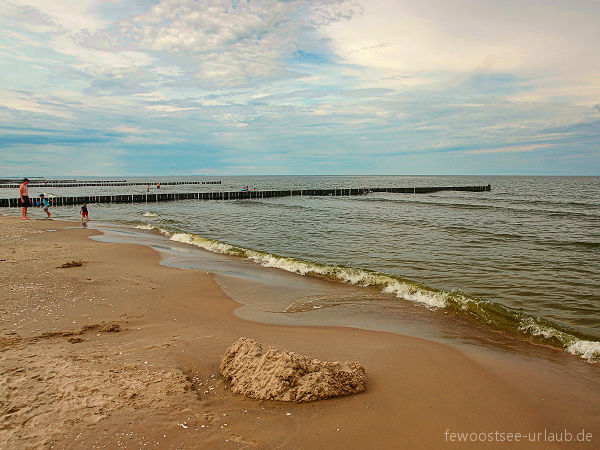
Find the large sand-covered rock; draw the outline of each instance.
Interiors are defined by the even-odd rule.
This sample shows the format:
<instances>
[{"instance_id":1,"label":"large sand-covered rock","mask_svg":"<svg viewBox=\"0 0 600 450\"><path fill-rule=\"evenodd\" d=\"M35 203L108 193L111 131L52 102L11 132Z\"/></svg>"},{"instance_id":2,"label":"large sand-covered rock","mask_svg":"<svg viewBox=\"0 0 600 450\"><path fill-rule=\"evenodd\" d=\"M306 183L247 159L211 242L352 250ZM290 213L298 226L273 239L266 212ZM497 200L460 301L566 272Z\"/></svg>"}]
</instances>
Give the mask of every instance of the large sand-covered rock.
<instances>
[{"instance_id":1,"label":"large sand-covered rock","mask_svg":"<svg viewBox=\"0 0 600 450\"><path fill-rule=\"evenodd\" d=\"M270 347L264 352L261 345L253 340L241 337L229 347L223 356L220 365L220 372L230 384L232 391L255 399L300 402L313 401L358 393L365 390L367 381L364 368L355 362L332 362L322 361L292 352L283 351Z\"/></svg>"}]
</instances>

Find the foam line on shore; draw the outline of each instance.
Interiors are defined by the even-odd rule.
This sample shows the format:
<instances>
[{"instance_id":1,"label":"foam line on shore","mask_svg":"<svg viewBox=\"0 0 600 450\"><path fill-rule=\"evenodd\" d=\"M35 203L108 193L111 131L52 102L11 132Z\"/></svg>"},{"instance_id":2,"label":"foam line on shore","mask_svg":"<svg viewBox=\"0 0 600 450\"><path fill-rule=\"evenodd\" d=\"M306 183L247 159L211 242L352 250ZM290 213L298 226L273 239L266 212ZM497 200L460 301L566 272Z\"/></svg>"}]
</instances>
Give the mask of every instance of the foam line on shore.
<instances>
[{"instance_id":1,"label":"foam line on shore","mask_svg":"<svg viewBox=\"0 0 600 450\"><path fill-rule=\"evenodd\" d=\"M337 266L285 256L243 247L189 233L167 230L157 226L145 224L135 226L139 229L156 231L174 241L196 246L211 252L244 258L264 267L271 267L305 276L311 276L356 286L380 288L382 292L395 295L399 298L433 309L445 308L454 312L462 317L490 327L495 330L523 337L534 343L559 348L593 363L600 361L600 343L595 336L588 336L545 319L514 310L497 302L473 297L458 291L442 291L389 274L344 266Z\"/></svg>"}]
</instances>

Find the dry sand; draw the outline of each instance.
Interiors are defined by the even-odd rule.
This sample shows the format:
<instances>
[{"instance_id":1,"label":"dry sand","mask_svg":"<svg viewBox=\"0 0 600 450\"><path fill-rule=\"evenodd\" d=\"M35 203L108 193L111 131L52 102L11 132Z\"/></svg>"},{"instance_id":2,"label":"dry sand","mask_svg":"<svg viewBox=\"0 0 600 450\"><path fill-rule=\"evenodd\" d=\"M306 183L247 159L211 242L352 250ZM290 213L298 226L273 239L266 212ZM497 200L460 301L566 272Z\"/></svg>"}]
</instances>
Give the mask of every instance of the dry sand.
<instances>
[{"instance_id":1,"label":"dry sand","mask_svg":"<svg viewBox=\"0 0 600 450\"><path fill-rule=\"evenodd\" d=\"M515 374L504 364L497 374L451 347L419 339L353 329L274 326L243 321L232 314L237 305L222 292L209 273L160 267L158 254L145 246L99 243L88 238L94 231L72 228L66 222L34 220L27 222L0 216L0 448L394 448L437 448L447 445L463 446L447 442L444 432L529 432L579 427L596 434L590 448L600 440L598 393L583 391L572 394L550 372L546 378L527 378L528 362ZM241 336L327 361L356 361L366 368L369 379L367 391L356 395L308 403L289 403L253 400L231 392L219 372L219 360L229 345ZM549 448L552 444L522 442L515 446ZM58 268L73 260L84 262L81 266ZM489 447L473 442L472 448ZM532 383L544 379L544 387ZM514 447L514 442L499 447Z\"/></svg>"}]
</instances>

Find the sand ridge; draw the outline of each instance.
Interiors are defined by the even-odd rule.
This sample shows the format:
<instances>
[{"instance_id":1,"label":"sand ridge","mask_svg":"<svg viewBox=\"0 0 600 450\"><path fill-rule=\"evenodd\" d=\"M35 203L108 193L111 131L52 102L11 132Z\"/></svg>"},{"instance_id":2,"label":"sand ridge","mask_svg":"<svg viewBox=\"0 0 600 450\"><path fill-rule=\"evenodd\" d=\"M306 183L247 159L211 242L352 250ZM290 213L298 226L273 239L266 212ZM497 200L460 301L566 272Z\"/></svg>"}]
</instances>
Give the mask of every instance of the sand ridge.
<instances>
[{"instance_id":1,"label":"sand ridge","mask_svg":"<svg viewBox=\"0 0 600 450\"><path fill-rule=\"evenodd\" d=\"M255 399L294 402L307 402L355 394L365 390L367 383L365 369L356 362L329 362L311 358L294 352L284 351L271 347L265 352L260 344L251 339L240 338L228 348L221 359L220 372L230 384L233 392Z\"/></svg>"}]
</instances>

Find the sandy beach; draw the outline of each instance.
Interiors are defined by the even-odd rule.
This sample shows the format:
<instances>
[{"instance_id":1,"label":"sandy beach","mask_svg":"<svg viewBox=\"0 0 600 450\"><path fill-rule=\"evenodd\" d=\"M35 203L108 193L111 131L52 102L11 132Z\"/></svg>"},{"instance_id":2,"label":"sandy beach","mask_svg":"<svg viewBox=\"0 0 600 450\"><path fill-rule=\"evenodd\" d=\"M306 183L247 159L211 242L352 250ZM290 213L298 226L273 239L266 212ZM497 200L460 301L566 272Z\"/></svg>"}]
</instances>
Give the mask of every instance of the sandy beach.
<instances>
[{"instance_id":1,"label":"sandy beach","mask_svg":"<svg viewBox=\"0 0 600 450\"><path fill-rule=\"evenodd\" d=\"M0 217L0 283L2 290L0 309L0 448L422 448L490 446L489 437L496 432L494 447L596 447L600 434L600 397L597 379L567 380L545 361L477 360L451 347L421 339L385 333L335 327L297 327L261 324L239 319L232 313L239 305L225 295L209 273L159 266L160 255L150 248L138 245L102 243L89 238L97 231L82 229L77 223ZM239 337L249 337L261 343L328 361L355 361L365 367L368 379L367 391L353 396L302 404L252 400L231 392L218 371L221 354ZM584 430L592 436L582 442L548 442L548 434L565 430L573 435ZM486 433L486 441L462 442L451 433ZM519 441L508 433L522 433Z\"/></svg>"}]
</instances>

